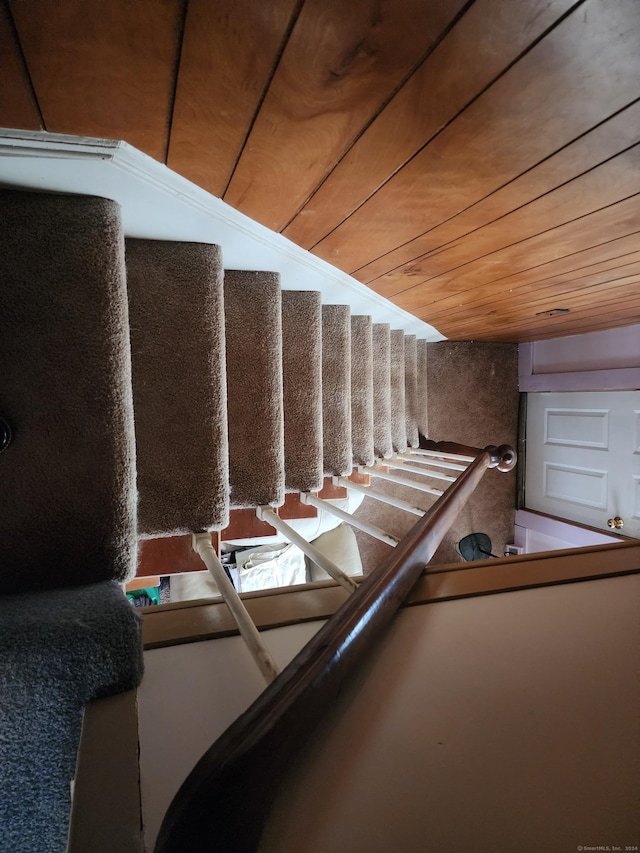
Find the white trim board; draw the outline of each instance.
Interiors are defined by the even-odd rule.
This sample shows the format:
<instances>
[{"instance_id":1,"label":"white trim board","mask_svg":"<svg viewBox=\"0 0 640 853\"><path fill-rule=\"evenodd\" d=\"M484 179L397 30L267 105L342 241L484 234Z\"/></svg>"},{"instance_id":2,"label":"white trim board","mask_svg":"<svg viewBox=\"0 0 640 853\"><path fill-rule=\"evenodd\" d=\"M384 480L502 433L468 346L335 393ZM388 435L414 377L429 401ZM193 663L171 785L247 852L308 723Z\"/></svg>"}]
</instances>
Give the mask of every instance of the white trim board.
<instances>
[{"instance_id":1,"label":"white trim board","mask_svg":"<svg viewBox=\"0 0 640 853\"><path fill-rule=\"evenodd\" d=\"M283 289L320 290L324 302L330 304L349 304L353 314L370 314L375 322L385 322L427 341L438 341L446 339L435 328L393 304L350 276L251 219L123 141L77 137L41 132L0 129L0 186L45 191L90 194L114 199L121 205L125 235L133 237L182 241L218 243L222 248L226 268L274 270L280 272Z\"/></svg>"},{"instance_id":2,"label":"white trim board","mask_svg":"<svg viewBox=\"0 0 640 853\"><path fill-rule=\"evenodd\" d=\"M610 544L619 544L625 540L619 536L576 524L538 512L522 509L516 511L515 516L516 540L515 544L525 548L525 553L531 553L528 540L529 534L540 534L544 537L558 540L560 548L576 548L590 546Z\"/></svg>"},{"instance_id":3,"label":"white trim board","mask_svg":"<svg viewBox=\"0 0 640 853\"><path fill-rule=\"evenodd\" d=\"M640 325L619 328L554 339L519 344L519 387L522 392L632 390L640 389Z\"/></svg>"}]
</instances>

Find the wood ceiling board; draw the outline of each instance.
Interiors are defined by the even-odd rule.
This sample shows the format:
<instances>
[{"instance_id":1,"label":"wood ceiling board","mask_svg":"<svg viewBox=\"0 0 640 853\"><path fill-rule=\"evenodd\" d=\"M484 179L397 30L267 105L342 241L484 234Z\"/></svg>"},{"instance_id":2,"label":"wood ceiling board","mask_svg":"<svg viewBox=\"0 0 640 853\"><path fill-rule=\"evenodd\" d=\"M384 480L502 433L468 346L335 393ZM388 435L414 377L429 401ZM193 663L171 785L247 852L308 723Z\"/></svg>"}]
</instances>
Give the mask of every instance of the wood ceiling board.
<instances>
[{"instance_id":1,"label":"wood ceiling board","mask_svg":"<svg viewBox=\"0 0 640 853\"><path fill-rule=\"evenodd\" d=\"M219 198L225 191L255 114L271 76L298 0L273 0L261 3L250 0L190 0L185 27L169 148L168 166Z\"/></svg>"},{"instance_id":2,"label":"wood ceiling board","mask_svg":"<svg viewBox=\"0 0 640 853\"><path fill-rule=\"evenodd\" d=\"M13 25L7 5L0 0L0 127L34 130L42 130L40 118L19 44L17 42Z\"/></svg>"},{"instance_id":3,"label":"wood ceiling board","mask_svg":"<svg viewBox=\"0 0 640 853\"><path fill-rule=\"evenodd\" d=\"M276 231L283 229L369 121L379 110L450 22L464 0L406 0L402 3L374 0L346 3L342 0L306 0L292 32L224 199L229 204Z\"/></svg>"},{"instance_id":4,"label":"wood ceiling board","mask_svg":"<svg viewBox=\"0 0 640 853\"><path fill-rule=\"evenodd\" d=\"M577 286L569 290L563 290L560 286L557 290L551 289L547 293L531 294L520 294L516 292L509 294L502 300L496 300L490 305L482 306L477 312L469 311L464 315L452 316L443 315L439 321L440 327L455 327L457 333L489 323L495 329L499 328L510 329L523 320L530 322L538 315L556 308L568 308L571 315L578 311L584 316L602 313L607 306L614 307L631 304L640 310L640 273L635 274L583 287ZM567 321L574 320L574 316L563 315Z\"/></svg>"},{"instance_id":5,"label":"wood ceiling board","mask_svg":"<svg viewBox=\"0 0 640 853\"><path fill-rule=\"evenodd\" d=\"M562 275L579 276L610 269L616 266L617 262L624 263L625 258L631 261L636 260L636 255L640 258L640 231L602 243L588 249L575 252L560 258L556 258L530 268L496 280L480 287L493 297L514 288L545 281ZM438 302L434 301L429 304L429 310L437 310ZM450 307L446 310L456 310Z\"/></svg>"},{"instance_id":6,"label":"wood ceiling board","mask_svg":"<svg viewBox=\"0 0 640 853\"><path fill-rule=\"evenodd\" d=\"M499 302L501 297L510 304L534 304L541 301L560 298L565 294L571 294L578 290L608 284L617 285L640 276L640 260L612 269L603 271L587 276L574 275L570 280L563 277L553 278L546 282L512 287L499 293L490 285L474 290L474 298L472 304L464 304L457 309L438 310L438 302L430 306L429 315L437 327L443 322L462 322L470 312L474 314L493 308Z\"/></svg>"},{"instance_id":7,"label":"wood ceiling board","mask_svg":"<svg viewBox=\"0 0 640 853\"><path fill-rule=\"evenodd\" d=\"M499 322L499 317L490 317L478 318L478 323L449 327L447 336L450 340L517 341L535 340L552 337L561 337L584 333L599 328L613 328L635 324L640 318L640 310L637 300L629 299L623 302L610 302L588 309L572 308L570 314L550 317L532 317L511 320L509 324Z\"/></svg>"},{"instance_id":8,"label":"wood ceiling board","mask_svg":"<svg viewBox=\"0 0 640 853\"><path fill-rule=\"evenodd\" d=\"M421 276L423 280L441 275L519 243L620 201L640 192L640 145L636 146L526 205L479 229L465 238L428 255L423 259L409 265L412 277ZM395 273L387 278L399 283L403 282L402 276Z\"/></svg>"},{"instance_id":9,"label":"wood ceiling board","mask_svg":"<svg viewBox=\"0 0 640 853\"><path fill-rule=\"evenodd\" d=\"M504 291L514 286L544 280L553 276L591 268L594 265L605 265L601 268L605 269L607 264L612 264L619 258L623 258L634 255L640 245L640 230L626 235L602 242L587 249L580 249L561 257L555 257L550 260L546 260L529 268L495 280L488 286L496 288L496 283L500 281L500 289ZM386 295L383 290L377 291L378 284L385 279L379 279L368 286L382 295ZM458 284L455 293L463 293ZM430 307L436 304L430 302Z\"/></svg>"},{"instance_id":10,"label":"wood ceiling board","mask_svg":"<svg viewBox=\"0 0 640 853\"><path fill-rule=\"evenodd\" d=\"M180 0L93 0L90 6L83 0L67 0L63 3L53 3L48 0L12 0L11 6L26 60L48 131L125 140L158 160L164 160L175 64L179 40L182 4Z\"/></svg>"},{"instance_id":11,"label":"wood ceiling board","mask_svg":"<svg viewBox=\"0 0 640 853\"><path fill-rule=\"evenodd\" d=\"M455 328L457 333L475 328L479 317L499 314L505 327L512 327L521 317L530 318L550 308L571 308L580 304L583 297L595 305L601 306L609 297L609 293L615 292L625 298L632 297L640 304L635 294L639 291L640 271L633 274L608 279L583 286L563 287L559 285L555 288L525 293L515 291L467 308L463 311L444 313L432 319L440 327L450 329Z\"/></svg>"},{"instance_id":12,"label":"wood ceiling board","mask_svg":"<svg viewBox=\"0 0 640 853\"><path fill-rule=\"evenodd\" d=\"M628 199L546 232L514 246L499 251L487 258L472 262L459 269L437 277L396 295L392 301L406 310L419 316L437 301L448 300L442 307L457 307L460 303L460 295L486 284L503 280L544 264L611 241L637 232L640 228L640 198L635 196Z\"/></svg>"},{"instance_id":13,"label":"wood ceiling board","mask_svg":"<svg viewBox=\"0 0 640 853\"><path fill-rule=\"evenodd\" d=\"M595 0L586 0L484 93L415 158L343 224L312 250L315 254L351 273L403 242L416 237L500 187L626 105L637 96L640 73L640 5L632 0L622 0L614 6Z\"/></svg>"},{"instance_id":14,"label":"wood ceiling board","mask_svg":"<svg viewBox=\"0 0 640 853\"><path fill-rule=\"evenodd\" d=\"M582 281L596 283L602 275L634 274L636 269L640 270L640 249L613 260L602 261L598 264L592 264L552 276L542 277L530 285L518 280L518 287L543 288L554 282L570 283L574 281ZM640 246L640 240L637 240L637 245Z\"/></svg>"},{"instance_id":15,"label":"wood ceiling board","mask_svg":"<svg viewBox=\"0 0 640 853\"><path fill-rule=\"evenodd\" d=\"M522 294L517 291L507 294L491 303L455 316L441 316L439 326L456 329L456 334L469 333L477 327L510 330L515 329L520 322L537 323L545 312L557 308L570 310L570 314L558 315L555 319L562 318L568 322L586 317L604 315L623 306L640 309L640 273L583 286L576 282L570 289L561 287L537 294Z\"/></svg>"},{"instance_id":16,"label":"wood ceiling board","mask_svg":"<svg viewBox=\"0 0 640 853\"><path fill-rule=\"evenodd\" d=\"M597 320L593 323L587 320L582 320L570 326L567 324L550 327L542 325L525 330L521 329L504 333L497 332L490 334L475 336L472 340L479 342L512 343L524 343L570 336L609 329L621 328L632 325L636 325L640 320L640 314L619 319L608 321L601 319ZM470 339L462 334L461 336L449 339L464 341Z\"/></svg>"},{"instance_id":17,"label":"wood ceiling board","mask_svg":"<svg viewBox=\"0 0 640 853\"><path fill-rule=\"evenodd\" d=\"M546 194L620 153L640 140L640 100L554 154L533 168L464 211L424 234L357 271L354 276L363 283L371 284L392 271L401 274L407 269L412 276L421 259L429 254L469 235L475 231ZM385 295L394 295L393 282L385 287Z\"/></svg>"},{"instance_id":18,"label":"wood ceiling board","mask_svg":"<svg viewBox=\"0 0 640 853\"><path fill-rule=\"evenodd\" d=\"M562 15L575 0L557 0L546 5L534 0L516 3L505 3L500 0L477 0L465 13L436 48L357 141L284 232L287 237L305 248L311 248L352 213L449 122L526 48Z\"/></svg>"},{"instance_id":19,"label":"wood ceiling board","mask_svg":"<svg viewBox=\"0 0 640 853\"><path fill-rule=\"evenodd\" d=\"M524 314L520 317L511 319L508 325L500 322L498 317L480 317L476 323L463 326L450 325L447 329L447 336L449 340L504 341L519 342L551 337L560 337L586 333L599 327L610 328L635 324L640 314L637 303L630 301L622 304L606 303L590 311L583 311L573 308L570 314L550 317L532 315L528 317Z\"/></svg>"}]
</instances>

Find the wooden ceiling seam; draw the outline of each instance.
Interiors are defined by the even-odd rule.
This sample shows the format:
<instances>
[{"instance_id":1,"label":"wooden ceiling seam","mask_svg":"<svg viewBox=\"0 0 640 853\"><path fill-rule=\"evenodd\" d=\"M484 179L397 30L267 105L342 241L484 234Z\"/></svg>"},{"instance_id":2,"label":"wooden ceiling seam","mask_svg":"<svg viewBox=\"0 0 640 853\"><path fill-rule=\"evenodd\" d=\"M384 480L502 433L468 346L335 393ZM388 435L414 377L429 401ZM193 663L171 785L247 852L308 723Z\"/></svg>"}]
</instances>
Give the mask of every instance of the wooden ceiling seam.
<instances>
[{"instance_id":1,"label":"wooden ceiling seam","mask_svg":"<svg viewBox=\"0 0 640 853\"><path fill-rule=\"evenodd\" d=\"M582 249L542 262L531 267L526 271L530 272L534 270L550 264L555 264L571 257L584 254L585 252L592 251L601 247L636 235L640 238L640 230L607 240L599 244L595 244L588 249ZM490 284L494 284L509 278L522 275L522 272L510 273L493 280ZM583 267L574 267L566 272L575 272L598 264L588 264ZM623 256L616 256L606 260L614 260ZM547 279L539 279L538 281L543 281ZM561 275L561 272L556 275Z\"/></svg>"},{"instance_id":2,"label":"wooden ceiling seam","mask_svg":"<svg viewBox=\"0 0 640 853\"><path fill-rule=\"evenodd\" d=\"M96 0L89 11L84 0L58 0L54 5L47 0L13 1L12 8L21 43L46 121L48 132L123 140L161 163L164 156L173 65L176 53L176 37L183 0Z\"/></svg>"},{"instance_id":3,"label":"wooden ceiling seam","mask_svg":"<svg viewBox=\"0 0 640 853\"><path fill-rule=\"evenodd\" d=\"M503 292L521 294L525 292L545 292L566 286L575 290L578 286L587 287L592 283L604 283L637 274L634 269L640 265L640 256L634 260L626 263L608 267L588 274L576 275L571 271L531 281L526 281ZM491 304L485 295L478 293L477 297L478 301L472 304L477 305ZM469 303L458 309L444 309L448 317L465 309ZM438 303L434 301L429 307L434 315L438 315L442 309L436 310ZM479 291L487 291L491 283L475 289ZM501 292L493 289L490 295ZM602 279L601 281L595 282L594 279ZM608 280L606 276L614 276ZM633 269L629 273L629 268Z\"/></svg>"},{"instance_id":4,"label":"wooden ceiling seam","mask_svg":"<svg viewBox=\"0 0 640 853\"><path fill-rule=\"evenodd\" d=\"M631 265L637 261L640 262L640 250L637 252L631 252L618 256L610 258L603 262L593 264L589 264L544 278L536 280L530 284L537 284L567 275L579 274L574 277L566 280L571 281L577 278L581 278L584 273L580 274L582 270L587 270L593 267L598 266L602 263L607 263L611 261L621 260L632 255L637 255L639 256L635 261L630 261L610 267L606 267L602 272L607 272L622 268L625 266ZM587 275L597 274L594 272Z\"/></svg>"},{"instance_id":5,"label":"wooden ceiling seam","mask_svg":"<svg viewBox=\"0 0 640 853\"><path fill-rule=\"evenodd\" d=\"M490 219L459 236L440 244L435 248L427 252L423 252L363 282L372 287L379 280L390 274L407 267L432 255L498 221L573 182L640 144L638 140L569 178L543 192L524 201L494 219ZM400 248L424 237L433 231L471 210L536 169L596 130L622 114L640 101L638 97L548 154L540 160L482 197L428 229L416 237L385 253L352 273L355 276L364 269ZM405 291L398 291L393 296ZM418 285L411 285L408 289Z\"/></svg>"},{"instance_id":6,"label":"wooden ceiling seam","mask_svg":"<svg viewBox=\"0 0 640 853\"><path fill-rule=\"evenodd\" d=\"M569 312L574 312L582 308L586 310L592 305L592 295L591 288L606 295L597 305L597 310L607 304L622 305L637 297L634 292L629 295L629 285L635 285L640 279L640 271L634 275L629 275L582 287L575 287L571 289L542 293L533 300L526 299L522 302L518 302L518 295L502 308L496 307L496 303L486 303L475 306L475 311L483 311L487 315L500 313L503 322L509 327L516 319L512 317L504 319L505 312L514 312L520 315L524 309L530 312L530 317L540 316L555 309L569 307ZM454 318L459 329L474 324L475 318L467 312L461 320ZM447 315L443 315L445 323ZM545 303L551 306L545 308Z\"/></svg>"},{"instance_id":7,"label":"wooden ceiling seam","mask_svg":"<svg viewBox=\"0 0 640 853\"><path fill-rule=\"evenodd\" d=\"M327 168L346 147L397 84L424 54L427 45L438 38L446 25L467 0L405 0L393 3L368 0L347 4L342 0L307 0L252 131L246 154L241 160L225 199L273 230L280 231L295 210L326 175ZM551 0L567 4L571 0Z\"/></svg>"},{"instance_id":8,"label":"wooden ceiling seam","mask_svg":"<svg viewBox=\"0 0 640 853\"><path fill-rule=\"evenodd\" d=\"M532 233L524 234L521 238L497 247L493 246L488 253L476 255L467 259L462 263L457 266L453 266L441 271L434 275L424 278L420 282L390 295L393 297L399 296L419 287L440 276L450 274L463 267L476 261L480 261L496 253L509 249L553 231L558 228L571 224L600 211L628 200L640 193L636 192L621 198L616 199L609 203L598 208L597 207L580 214L564 219L560 222ZM436 251L424 256L427 260L431 256L441 255L446 249L448 245L444 245ZM571 183L573 181L567 181L549 192L539 196L539 200L554 192ZM498 222L502 219L508 218L515 211L527 207L523 204L522 208L516 208L493 222ZM586 171L572 180L576 180L594 170L592 169ZM478 231L495 223L491 222L474 230ZM640 143L636 143L628 149L637 147ZM598 168L608 161L603 161L604 162L593 168ZM530 203L537 201L538 199L533 199ZM453 241L449 245L453 245L457 241ZM474 231L464 236L467 237Z\"/></svg>"},{"instance_id":9,"label":"wooden ceiling seam","mask_svg":"<svg viewBox=\"0 0 640 853\"><path fill-rule=\"evenodd\" d=\"M517 246L542 237L548 236L554 232L575 224L608 210L640 197L640 193L635 193L630 196L598 209L577 217L573 220L562 223L538 234L529 237L510 246L503 247L482 257L468 262L455 269L434 276L425 281L423 285L445 278L458 270L477 264L494 254L499 255L510 250ZM539 265L535 265L531 267L524 267L501 276L480 282L471 286L465 285L460 292L468 294L481 287L494 285L503 280L518 275L522 275ZM412 306L412 310L418 311L424 308L429 308L437 302L449 299L455 294L450 293L435 301L431 300L423 305L417 306ZM454 280L461 277L459 273ZM561 258L553 258L557 261ZM581 251L585 251L584 247Z\"/></svg>"},{"instance_id":10,"label":"wooden ceiling seam","mask_svg":"<svg viewBox=\"0 0 640 853\"><path fill-rule=\"evenodd\" d=\"M572 334L572 329L586 327L589 323L602 324L604 313L606 321L613 325L622 326L635 324L638 318L637 305L637 298L634 291L631 296L625 295L622 299L615 297L594 305L589 301L575 305L569 301L549 300L548 309L527 313L523 310L510 315L503 314L499 307L495 307L489 312L482 312L474 316L470 313L464 324L457 323L451 324L452 334L460 338L476 338L479 331L485 340L492 340L497 335L512 336L511 340L519 340L523 334L531 334L536 339L542 323L543 327L562 328L562 337ZM558 314L551 313L558 308L569 310ZM448 325L445 321L442 328L447 329Z\"/></svg>"},{"instance_id":11,"label":"wooden ceiling seam","mask_svg":"<svg viewBox=\"0 0 640 853\"><path fill-rule=\"evenodd\" d=\"M11 0L0 0L6 9L8 23L11 30L14 42L18 50L18 55L23 69L24 77L31 95L34 107L37 113L40 124L43 131L47 131L46 123L26 57L22 44L11 6Z\"/></svg>"},{"instance_id":12,"label":"wooden ceiling seam","mask_svg":"<svg viewBox=\"0 0 640 853\"><path fill-rule=\"evenodd\" d=\"M618 286L628 291L628 285L635 283L640 280L640 270L624 275L617 275L613 271L613 277L607 278L608 272L601 273L603 280L582 283L568 282L558 282L545 287L531 288L535 295L531 299L529 287L517 288L510 292L511 298L508 304L510 309L516 309L523 304L534 310L540 303L565 299L573 302L583 294L591 298L595 291L589 291L592 287L600 291L614 292ZM429 316L437 323L441 320L455 322L463 326L467 319L471 307L474 312L483 310L488 311L497 301L487 298L486 300L457 311L430 312Z\"/></svg>"},{"instance_id":13,"label":"wooden ceiling seam","mask_svg":"<svg viewBox=\"0 0 640 853\"><path fill-rule=\"evenodd\" d=\"M350 211L349 215L337 223L308 249L312 251L353 216L401 171L422 153L435 140L499 80L506 74L547 36L581 5L588 0L579 0L547 27L544 31L532 40L519 54L508 63L481 89L468 101L419 147L390 173L378 186L365 197ZM463 10L465 14L474 3L467 3ZM355 275L362 267L349 271L350 275ZM427 60L428 56L415 68L413 73ZM408 240L394 248L398 248L412 241ZM365 266L378 258L374 258L369 260ZM404 81L403 86L409 81L410 77ZM461 15L456 19L457 23L463 15Z\"/></svg>"},{"instance_id":14,"label":"wooden ceiling seam","mask_svg":"<svg viewBox=\"0 0 640 853\"><path fill-rule=\"evenodd\" d=\"M169 107L167 117L167 124L163 159L163 163L166 165L168 161L176 99L184 39L189 4L189 0L181 0L181 11L178 26L176 45L176 51L172 75L172 79L169 98Z\"/></svg>"},{"instance_id":15,"label":"wooden ceiling seam","mask_svg":"<svg viewBox=\"0 0 640 853\"><path fill-rule=\"evenodd\" d=\"M346 272L353 271L377 255L414 236L467 204L470 197L479 198L504 181L505 172L522 171L550 151L637 96L638 46L638 30L625 31L637 13L628 1L615 7L617 19L597 0L588 0L590 14L585 18L583 5L504 75L426 150L313 252L326 260L338 262ZM388 218L388 212L397 208L401 215ZM556 79L563 84L554 86L553 96L549 89ZM617 45L610 37L618 32ZM371 239L374 227L377 239Z\"/></svg>"},{"instance_id":16,"label":"wooden ceiling seam","mask_svg":"<svg viewBox=\"0 0 640 853\"><path fill-rule=\"evenodd\" d=\"M572 178L559 184L551 189L513 208L500 216L488 221L465 233L462 237L458 237L440 245L436 249L418 256L407 263L401 264L367 283L371 288L379 280L392 273L405 268L418 261L427 260L431 257L440 254L449 247L459 243L460 239L464 239L488 226L499 222L519 210L523 210L529 205L549 195L594 170L623 153L639 145L640 143L634 143L611 157L606 159ZM534 237L541 235L571 222L579 220L582 216L586 216L612 205L606 205L602 208L597 208L573 219L566 219L560 224L528 235L519 240L504 245L497 249L493 249L485 255L477 255L456 267L452 267L433 276L427 277L403 289L384 295L388 298L392 298L406 293L411 290L421 287L433 278L453 272L476 260L481 260L497 251L509 248ZM613 205L634 195L612 202ZM444 221L449 221L459 214L457 214Z\"/></svg>"},{"instance_id":17,"label":"wooden ceiling seam","mask_svg":"<svg viewBox=\"0 0 640 853\"><path fill-rule=\"evenodd\" d=\"M523 4L523 9L494 0L476 0L440 46L418 70L339 165L317 195L283 234L308 249L355 210L363 198L376 191L397 167L415 153L444 124L467 104L476 92L487 84L539 33L571 5L572 0L552 0L543 10L535 3Z\"/></svg>"},{"instance_id":18,"label":"wooden ceiling seam","mask_svg":"<svg viewBox=\"0 0 640 853\"><path fill-rule=\"evenodd\" d=\"M231 184L241 158L261 110L263 104L281 61L285 50L299 17L305 4L306 0L298 0L293 11L282 39L264 87L248 125L241 144L229 174L228 180L220 197L224 201Z\"/></svg>"},{"instance_id":19,"label":"wooden ceiling seam","mask_svg":"<svg viewBox=\"0 0 640 853\"><path fill-rule=\"evenodd\" d=\"M511 319L508 325L504 323L493 323L485 318L482 324L482 339L487 341L508 340L513 341L543 338L547 332L565 337L578 333L573 330L578 329L580 333L595 330L603 323L598 312L577 311L568 314L551 315L548 311L515 320ZM629 298L620 308L617 302L604 303L613 308L605 322L612 324L608 327L621 327L636 324L640 318L639 314L629 310L633 303ZM470 324L464 327L456 327L450 338L452 340L477 339L478 325Z\"/></svg>"},{"instance_id":20,"label":"wooden ceiling seam","mask_svg":"<svg viewBox=\"0 0 640 853\"><path fill-rule=\"evenodd\" d=\"M255 114L298 0L270 0L270 4L257 4L254 0L189 0L171 140L167 165L216 197L221 198L227 186L250 123Z\"/></svg>"},{"instance_id":21,"label":"wooden ceiling seam","mask_svg":"<svg viewBox=\"0 0 640 853\"><path fill-rule=\"evenodd\" d=\"M400 82L396 85L370 117L363 125L328 168L324 176L303 201L289 219L280 229L280 234L285 231L318 192L338 166L378 117L443 41L476 0L466 0L465 5L459 10L434 41L428 47L424 54L418 59ZM401 164L396 171L402 168L404 164ZM389 178L393 177L394 172Z\"/></svg>"},{"instance_id":22,"label":"wooden ceiling seam","mask_svg":"<svg viewBox=\"0 0 640 853\"><path fill-rule=\"evenodd\" d=\"M0 126L123 140L343 271L452 340L505 342L543 340L640 323L640 3L635 0L360 0L352 5L340 0L164 0L97 0L88 15L84 0L0 0Z\"/></svg>"},{"instance_id":23,"label":"wooden ceiling seam","mask_svg":"<svg viewBox=\"0 0 640 853\"><path fill-rule=\"evenodd\" d=\"M640 193L632 193L631 195L617 200L612 203L567 220L559 224L530 235L522 239L495 249L452 268L425 279L401 292L404 294L428 284L429 282L460 270L469 265L486 259L500 252L508 250L528 241L552 232L567 225L577 222L594 214L615 206L640 195ZM430 302L415 309L420 311L422 307L430 307L437 303ZM501 279L493 279L480 285L495 283ZM470 292L476 288L469 288L465 292ZM525 268L520 272L527 272L529 268ZM399 291L394 297L402 295Z\"/></svg>"}]
</instances>

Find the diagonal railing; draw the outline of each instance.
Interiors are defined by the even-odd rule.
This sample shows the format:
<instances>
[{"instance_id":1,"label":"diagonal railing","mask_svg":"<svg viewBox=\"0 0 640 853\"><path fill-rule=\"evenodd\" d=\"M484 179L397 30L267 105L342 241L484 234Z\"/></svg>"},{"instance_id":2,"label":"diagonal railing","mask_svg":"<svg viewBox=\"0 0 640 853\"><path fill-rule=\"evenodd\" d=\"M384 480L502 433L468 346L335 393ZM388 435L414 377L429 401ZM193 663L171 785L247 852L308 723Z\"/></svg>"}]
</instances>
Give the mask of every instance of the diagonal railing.
<instances>
[{"instance_id":1,"label":"diagonal railing","mask_svg":"<svg viewBox=\"0 0 640 853\"><path fill-rule=\"evenodd\" d=\"M422 573L443 538L489 467L509 472L516 464L516 454L507 446L479 449L445 442L421 442L432 455L447 454L473 459L463 472L388 555L248 709L226 731L200 759L176 795L165 816L154 853L209 853L212 849L224 853L249 853L256 850L282 775L338 695L342 686L369 652Z\"/></svg>"}]
</instances>

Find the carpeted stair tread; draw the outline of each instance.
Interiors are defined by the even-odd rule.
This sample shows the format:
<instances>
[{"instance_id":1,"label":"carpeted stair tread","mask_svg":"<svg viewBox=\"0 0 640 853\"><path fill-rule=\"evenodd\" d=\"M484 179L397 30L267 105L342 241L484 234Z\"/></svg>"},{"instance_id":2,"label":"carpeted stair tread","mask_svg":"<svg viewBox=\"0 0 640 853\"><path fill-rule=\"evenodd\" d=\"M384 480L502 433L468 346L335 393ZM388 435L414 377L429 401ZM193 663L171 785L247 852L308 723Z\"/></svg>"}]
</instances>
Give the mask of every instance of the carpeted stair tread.
<instances>
[{"instance_id":1,"label":"carpeted stair tread","mask_svg":"<svg viewBox=\"0 0 640 853\"><path fill-rule=\"evenodd\" d=\"M372 465L374 461L373 411L373 360L372 319L368 316L351 316L351 398L352 448L354 464Z\"/></svg>"},{"instance_id":2,"label":"carpeted stair tread","mask_svg":"<svg viewBox=\"0 0 640 853\"><path fill-rule=\"evenodd\" d=\"M405 415L405 357L404 334L403 330L391 330L390 335L390 388L391 410L390 418L392 441L394 450L399 451L407 450L407 439Z\"/></svg>"},{"instance_id":3,"label":"carpeted stair tread","mask_svg":"<svg viewBox=\"0 0 640 853\"><path fill-rule=\"evenodd\" d=\"M323 409L323 448L324 472L328 475L340 475L349 474L352 469L351 410L351 326L349 305L322 305L322 387Z\"/></svg>"},{"instance_id":4,"label":"carpeted stair tread","mask_svg":"<svg viewBox=\"0 0 640 853\"><path fill-rule=\"evenodd\" d=\"M135 573L135 449L123 237L119 207L115 202L95 197L0 191L0 273L3 301L0 319L0 415L12 425L13 441L0 456L0 477L4 499L0 522L0 576L4 594L114 579L123 580Z\"/></svg>"},{"instance_id":5,"label":"carpeted stair tread","mask_svg":"<svg viewBox=\"0 0 640 853\"><path fill-rule=\"evenodd\" d=\"M417 340L415 335L404 335L405 353L405 426L408 446L412 448L418 447L419 443L418 414L417 358Z\"/></svg>"},{"instance_id":6,"label":"carpeted stair tread","mask_svg":"<svg viewBox=\"0 0 640 853\"><path fill-rule=\"evenodd\" d=\"M285 478L282 361L282 326L280 276L275 272L226 270L224 276L224 293L226 336L229 452L229 477L231 506L235 508L251 507L265 504L278 505L283 503Z\"/></svg>"},{"instance_id":7,"label":"carpeted stair tread","mask_svg":"<svg viewBox=\"0 0 640 853\"><path fill-rule=\"evenodd\" d=\"M282 296L284 426L285 470L285 484L287 491L314 491L322 488L323 478L322 391L322 319L321 296L320 292L284 290Z\"/></svg>"},{"instance_id":8,"label":"carpeted stair tread","mask_svg":"<svg viewBox=\"0 0 640 853\"><path fill-rule=\"evenodd\" d=\"M427 364L428 342L425 340L417 340L417 391L418 423L419 433L427 437L429 436L428 423L428 418L427 381L428 375Z\"/></svg>"},{"instance_id":9,"label":"carpeted stair tread","mask_svg":"<svg viewBox=\"0 0 640 853\"><path fill-rule=\"evenodd\" d=\"M131 689L138 685L142 676L142 620L126 599L118 583L108 581L72 589L0 596L0 696L0 828L0 850L24 853L62 853L66 852L70 807L70 784L74 774L84 706L93 699Z\"/></svg>"},{"instance_id":10,"label":"carpeted stair tread","mask_svg":"<svg viewBox=\"0 0 640 853\"><path fill-rule=\"evenodd\" d=\"M373 347L373 408L374 430L374 451L377 458L389 458L393 452L391 429L390 361L390 325L385 323L374 323L372 331Z\"/></svg>"},{"instance_id":11,"label":"carpeted stair tread","mask_svg":"<svg viewBox=\"0 0 640 853\"><path fill-rule=\"evenodd\" d=\"M144 537L172 536L195 531L224 528L228 520L228 464L222 258L220 247L208 244L126 239L126 246L139 498L139 533Z\"/></svg>"}]
</instances>

